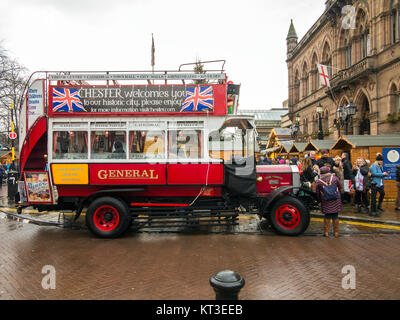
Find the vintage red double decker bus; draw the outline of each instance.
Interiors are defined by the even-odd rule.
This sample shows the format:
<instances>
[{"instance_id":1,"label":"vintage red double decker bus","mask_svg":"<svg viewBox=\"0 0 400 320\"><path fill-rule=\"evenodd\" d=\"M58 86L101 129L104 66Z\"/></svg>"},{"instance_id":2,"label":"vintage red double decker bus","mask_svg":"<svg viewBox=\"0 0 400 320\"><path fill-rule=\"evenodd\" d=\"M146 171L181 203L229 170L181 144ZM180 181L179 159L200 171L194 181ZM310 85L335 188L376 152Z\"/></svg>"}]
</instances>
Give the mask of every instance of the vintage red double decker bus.
<instances>
[{"instance_id":1,"label":"vintage red double decker bus","mask_svg":"<svg viewBox=\"0 0 400 320\"><path fill-rule=\"evenodd\" d=\"M16 205L19 212L30 205L40 211L57 210L74 210L77 219L85 209L87 226L95 235L108 238L121 236L130 226L181 226L185 223L201 222L209 224L236 224L239 212L255 212L267 219L278 233L288 235L300 235L308 227L310 219L308 205L298 196L301 189L298 169L294 166L255 166L255 128L253 116L240 116L227 113L228 85L224 71L206 71L202 74L181 71L146 72L37 72L32 75L27 86L27 94L21 106L20 125L20 179Z\"/></svg>"}]
</instances>

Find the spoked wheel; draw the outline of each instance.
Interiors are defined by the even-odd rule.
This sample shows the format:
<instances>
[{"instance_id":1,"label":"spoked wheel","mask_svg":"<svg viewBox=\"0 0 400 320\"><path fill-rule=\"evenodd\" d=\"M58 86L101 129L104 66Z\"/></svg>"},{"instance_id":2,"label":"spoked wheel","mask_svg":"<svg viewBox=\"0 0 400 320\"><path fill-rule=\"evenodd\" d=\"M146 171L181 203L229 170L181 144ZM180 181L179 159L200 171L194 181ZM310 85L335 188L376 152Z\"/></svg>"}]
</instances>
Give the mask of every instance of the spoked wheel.
<instances>
[{"instance_id":1,"label":"spoked wheel","mask_svg":"<svg viewBox=\"0 0 400 320\"><path fill-rule=\"evenodd\" d=\"M91 232L97 236L104 238L115 238L119 236L129 228L130 220L129 209L125 203L115 198L109 197L105 197L94 200L90 205L87 211L86 218L86 224Z\"/></svg>"},{"instance_id":2,"label":"spoked wheel","mask_svg":"<svg viewBox=\"0 0 400 320\"><path fill-rule=\"evenodd\" d=\"M286 196L276 202L273 206L270 213L270 221L272 226L276 232L283 235L296 236L302 234L308 228L310 221L310 216L308 210L303 203L299 200L290 196Z\"/></svg>"}]
</instances>

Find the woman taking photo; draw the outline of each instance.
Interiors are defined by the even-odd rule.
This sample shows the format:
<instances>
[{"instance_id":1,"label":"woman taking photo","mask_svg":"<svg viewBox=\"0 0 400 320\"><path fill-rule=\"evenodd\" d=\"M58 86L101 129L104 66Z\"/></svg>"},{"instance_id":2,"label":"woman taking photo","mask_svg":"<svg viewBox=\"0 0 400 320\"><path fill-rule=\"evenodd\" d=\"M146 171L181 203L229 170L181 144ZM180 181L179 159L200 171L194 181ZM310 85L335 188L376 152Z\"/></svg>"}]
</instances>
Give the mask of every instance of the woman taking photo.
<instances>
[{"instance_id":1,"label":"woman taking photo","mask_svg":"<svg viewBox=\"0 0 400 320\"><path fill-rule=\"evenodd\" d=\"M344 170L341 157L337 156L334 159L334 164L333 171L334 173L338 178L342 185L343 187L344 185ZM344 199L344 192L343 190L341 195L342 197L342 203Z\"/></svg>"},{"instance_id":2,"label":"woman taking photo","mask_svg":"<svg viewBox=\"0 0 400 320\"><path fill-rule=\"evenodd\" d=\"M370 177L369 168L366 162L363 158L360 158L356 161L353 172L355 177L355 197L356 213L360 213L362 208L364 214L369 214L368 201L368 193L370 181Z\"/></svg>"},{"instance_id":3,"label":"woman taking photo","mask_svg":"<svg viewBox=\"0 0 400 320\"><path fill-rule=\"evenodd\" d=\"M319 174L313 169L312 165L312 161L310 158L306 158L302 160L301 167L301 175L300 179L303 184L309 182L311 185L311 190L315 192L315 177Z\"/></svg>"}]
</instances>

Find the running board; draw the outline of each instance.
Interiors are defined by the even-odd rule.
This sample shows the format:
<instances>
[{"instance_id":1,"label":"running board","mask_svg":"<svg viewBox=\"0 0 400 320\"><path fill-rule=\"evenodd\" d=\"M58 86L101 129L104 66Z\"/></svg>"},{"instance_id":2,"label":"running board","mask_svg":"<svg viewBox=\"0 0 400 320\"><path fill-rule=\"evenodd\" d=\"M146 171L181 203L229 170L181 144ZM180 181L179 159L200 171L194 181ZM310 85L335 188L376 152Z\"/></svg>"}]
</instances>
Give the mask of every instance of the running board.
<instances>
[{"instance_id":1,"label":"running board","mask_svg":"<svg viewBox=\"0 0 400 320\"><path fill-rule=\"evenodd\" d=\"M167 213L164 211L163 213L159 212L153 212L150 214L141 214L133 218L133 226L140 228L173 228L188 227L211 226L221 226L225 227L239 225L238 213L231 210L229 212L219 212L207 213L203 211L197 212L181 212L183 213L171 212Z\"/></svg>"}]
</instances>

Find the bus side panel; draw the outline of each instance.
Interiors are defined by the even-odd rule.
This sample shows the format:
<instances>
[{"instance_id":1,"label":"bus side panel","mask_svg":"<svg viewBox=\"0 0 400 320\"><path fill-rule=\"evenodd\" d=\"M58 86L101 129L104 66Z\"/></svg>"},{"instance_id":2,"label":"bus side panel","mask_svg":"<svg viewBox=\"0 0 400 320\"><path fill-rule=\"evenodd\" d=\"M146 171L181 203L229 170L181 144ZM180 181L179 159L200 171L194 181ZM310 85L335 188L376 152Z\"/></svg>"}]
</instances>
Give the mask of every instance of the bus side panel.
<instances>
[{"instance_id":1,"label":"bus side panel","mask_svg":"<svg viewBox=\"0 0 400 320\"><path fill-rule=\"evenodd\" d=\"M90 164L89 166L90 184L95 185L162 185L166 184L166 164Z\"/></svg>"},{"instance_id":2,"label":"bus side panel","mask_svg":"<svg viewBox=\"0 0 400 320\"><path fill-rule=\"evenodd\" d=\"M167 167L167 181L169 185L212 185L222 185L224 182L224 171L223 164L213 164L168 164Z\"/></svg>"},{"instance_id":3,"label":"bus side panel","mask_svg":"<svg viewBox=\"0 0 400 320\"><path fill-rule=\"evenodd\" d=\"M197 197L203 186L159 186L155 185L146 187L144 191L137 191L125 193L121 193L119 194L134 198L143 197L159 198L160 197ZM99 191L110 189L115 189L111 186L102 186L80 185L58 185L57 189L59 197L87 197ZM202 197L221 197L222 193L222 187L206 187L202 193Z\"/></svg>"}]
</instances>

